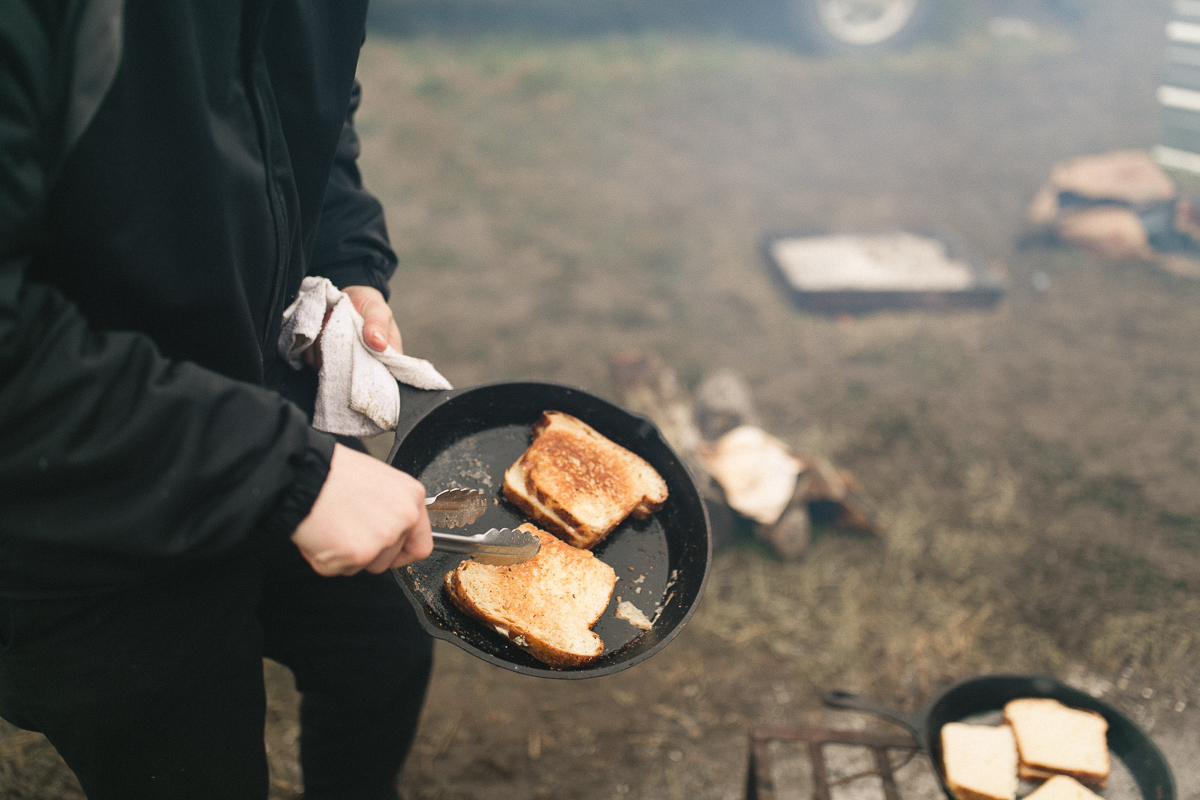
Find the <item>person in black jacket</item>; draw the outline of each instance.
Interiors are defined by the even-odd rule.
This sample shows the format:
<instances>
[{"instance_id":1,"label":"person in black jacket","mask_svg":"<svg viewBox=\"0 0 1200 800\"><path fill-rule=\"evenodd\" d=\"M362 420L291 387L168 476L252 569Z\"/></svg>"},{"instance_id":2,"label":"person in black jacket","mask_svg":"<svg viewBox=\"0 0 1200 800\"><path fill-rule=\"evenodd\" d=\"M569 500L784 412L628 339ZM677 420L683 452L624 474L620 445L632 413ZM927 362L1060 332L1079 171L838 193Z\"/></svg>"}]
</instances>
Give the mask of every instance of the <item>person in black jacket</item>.
<instances>
[{"instance_id":1,"label":"person in black jacket","mask_svg":"<svg viewBox=\"0 0 1200 800\"><path fill-rule=\"evenodd\" d=\"M283 313L306 275L324 275L349 294L365 317L364 336L376 350L401 341L385 297L395 264L380 205L361 186L352 118L359 99L354 73L365 30L366 0L0 0L0 717L47 735L92 798L265 798L263 656L291 666L301 693L301 760L307 798L396 798L396 775L413 738L431 663L431 643L385 571L427 557L432 546L420 482L309 426L316 380L312 371L292 371L275 349Z\"/></svg>"}]
</instances>

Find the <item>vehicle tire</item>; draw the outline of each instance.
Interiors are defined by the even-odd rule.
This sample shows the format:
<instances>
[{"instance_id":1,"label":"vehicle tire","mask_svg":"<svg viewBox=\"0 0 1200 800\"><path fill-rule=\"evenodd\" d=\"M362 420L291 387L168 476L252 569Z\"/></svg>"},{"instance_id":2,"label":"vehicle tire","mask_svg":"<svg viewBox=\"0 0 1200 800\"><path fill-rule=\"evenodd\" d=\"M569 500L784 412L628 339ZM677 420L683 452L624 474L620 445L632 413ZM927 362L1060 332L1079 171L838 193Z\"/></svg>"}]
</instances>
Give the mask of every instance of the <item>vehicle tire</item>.
<instances>
[{"instance_id":1,"label":"vehicle tire","mask_svg":"<svg viewBox=\"0 0 1200 800\"><path fill-rule=\"evenodd\" d=\"M918 41L930 21L934 0L783 0L802 45L821 53L848 53L903 49Z\"/></svg>"}]
</instances>

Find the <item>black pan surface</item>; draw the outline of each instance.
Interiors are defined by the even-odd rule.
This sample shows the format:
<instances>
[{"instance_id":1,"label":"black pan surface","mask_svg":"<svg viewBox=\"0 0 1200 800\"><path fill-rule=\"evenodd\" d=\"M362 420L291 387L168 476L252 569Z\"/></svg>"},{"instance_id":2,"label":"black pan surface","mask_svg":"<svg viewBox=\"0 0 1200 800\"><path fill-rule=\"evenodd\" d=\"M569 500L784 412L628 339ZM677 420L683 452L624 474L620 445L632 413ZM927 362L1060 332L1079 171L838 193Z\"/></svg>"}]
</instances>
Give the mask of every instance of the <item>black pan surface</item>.
<instances>
[{"instance_id":1,"label":"black pan surface","mask_svg":"<svg viewBox=\"0 0 1200 800\"><path fill-rule=\"evenodd\" d=\"M711 562L709 518L690 474L651 421L584 391L548 382L506 382L444 392L425 392L401 385L402 413L389 463L421 480L429 494L452 488L480 489L492 499L488 509L474 524L454 532L470 534L496 527L514 527L528 520L500 494L504 472L531 443L531 426L546 409L575 415L604 435L648 461L667 482L669 497L662 510L641 521L628 519L592 552L615 569L618 579L611 604L593 629L605 643L604 656L587 666L568 670L552 669L461 612L446 599L442 589L443 578L463 557L438 551L424 561L393 572L429 632L486 661L522 674L564 679L596 677L620 671L641 662L667 645L691 616L703 592ZM656 623L646 632L613 615L619 597L633 603Z\"/></svg>"},{"instance_id":2,"label":"black pan surface","mask_svg":"<svg viewBox=\"0 0 1200 800\"><path fill-rule=\"evenodd\" d=\"M1126 716L1109 704L1084 692L1064 684L1050 676L988 675L967 679L948 688L926 709L913 713L900 712L869 699L843 692L830 692L823 696L824 703L833 707L864 711L885 717L910 729L931 759L947 797L954 798L945 787L940 739L942 726L950 722L997 722L1004 705L1010 700L1026 697L1045 697L1057 699L1066 705L1098 712L1108 721L1107 739L1114 766L1108 789L1099 792L1101 796L1113 800L1177 800L1174 777L1165 758L1151 739ZM1117 779L1119 770L1129 775L1125 786Z\"/></svg>"}]
</instances>

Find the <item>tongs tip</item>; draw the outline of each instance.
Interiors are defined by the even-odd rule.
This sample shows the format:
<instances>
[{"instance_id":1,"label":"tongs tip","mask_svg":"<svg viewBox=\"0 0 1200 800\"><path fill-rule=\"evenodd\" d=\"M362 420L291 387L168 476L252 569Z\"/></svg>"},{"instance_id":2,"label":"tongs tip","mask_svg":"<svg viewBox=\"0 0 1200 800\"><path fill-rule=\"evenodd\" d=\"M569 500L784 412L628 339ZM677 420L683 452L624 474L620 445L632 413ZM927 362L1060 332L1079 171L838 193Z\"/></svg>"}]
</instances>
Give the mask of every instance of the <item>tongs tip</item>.
<instances>
[{"instance_id":1,"label":"tongs tip","mask_svg":"<svg viewBox=\"0 0 1200 800\"><path fill-rule=\"evenodd\" d=\"M475 521L486 511L488 503L486 494L480 490L456 488L442 491L433 496L426 498L425 503L432 523L437 526L454 527L462 527Z\"/></svg>"},{"instance_id":2,"label":"tongs tip","mask_svg":"<svg viewBox=\"0 0 1200 800\"><path fill-rule=\"evenodd\" d=\"M493 528L485 532L471 536L451 534L437 531L433 532L435 550L461 554L470 556L480 563L491 565L513 565L522 563L536 556L540 551L540 540L532 534L518 529L504 528Z\"/></svg>"}]
</instances>

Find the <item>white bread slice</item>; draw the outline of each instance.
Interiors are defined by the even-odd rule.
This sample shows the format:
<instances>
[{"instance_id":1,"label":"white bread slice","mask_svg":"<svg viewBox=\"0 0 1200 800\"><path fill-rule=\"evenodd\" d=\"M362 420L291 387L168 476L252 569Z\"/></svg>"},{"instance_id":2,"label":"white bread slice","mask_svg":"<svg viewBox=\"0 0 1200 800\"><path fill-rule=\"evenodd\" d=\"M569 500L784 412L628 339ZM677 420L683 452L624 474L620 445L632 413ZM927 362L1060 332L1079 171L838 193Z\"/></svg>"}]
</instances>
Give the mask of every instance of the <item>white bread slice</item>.
<instances>
[{"instance_id":1,"label":"white bread slice","mask_svg":"<svg viewBox=\"0 0 1200 800\"><path fill-rule=\"evenodd\" d=\"M1110 765L1106 734L1108 724L1104 717L1096 712L1069 707L1052 698L1022 698L1006 703L1004 711L1005 720L1012 726L1018 747L1020 778L1033 780L1044 779L1057 774L1069 775L1082 783L1099 788L1106 787Z\"/></svg>"},{"instance_id":2,"label":"white bread slice","mask_svg":"<svg viewBox=\"0 0 1200 800\"><path fill-rule=\"evenodd\" d=\"M539 525L576 547L590 549L600 542L628 516L643 519L662 508L668 496L666 484L652 466L639 456L611 441L577 418L558 411L545 411L533 427L533 443L505 473L503 491L506 497Z\"/></svg>"},{"instance_id":3,"label":"white bread slice","mask_svg":"<svg viewBox=\"0 0 1200 800\"><path fill-rule=\"evenodd\" d=\"M945 782L947 789L959 800L1015 800L1019 782L1017 776L1017 752L1012 731L1007 725L995 726L950 722L941 728L941 740Z\"/></svg>"},{"instance_id":4,"label":"white bread slice","mask_svg":"<svg viewBox=\"0 0 1200 800\"><path fill-rule=\"evenodd\" d=\"M1064 775L1056 775L1026 796L1024 800L1100 800L1100 796L1091 791L1072 777Z\"/></svg>"},{"instance_id":5,"label":"white bread slice","mask_svg":"<svg viewBox=\"0 0 1200 800\"><path fill-rule=\"evenodd\" d=\"M485 565L467 558L445 576L444 588L449 599L462 611L503 635L538 659L556 668L579 667L603 655L604 643L591 629L607 607L616 582L615 571L588 551L569 546L550 534L527 523L518 528L536 535L541 543L539 554L523 563L509 566Z\"/></svg>"}]
</instances>

